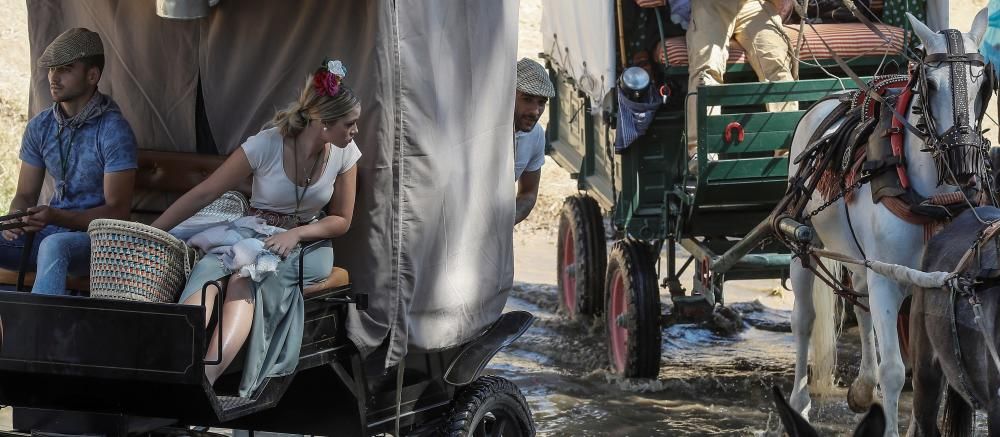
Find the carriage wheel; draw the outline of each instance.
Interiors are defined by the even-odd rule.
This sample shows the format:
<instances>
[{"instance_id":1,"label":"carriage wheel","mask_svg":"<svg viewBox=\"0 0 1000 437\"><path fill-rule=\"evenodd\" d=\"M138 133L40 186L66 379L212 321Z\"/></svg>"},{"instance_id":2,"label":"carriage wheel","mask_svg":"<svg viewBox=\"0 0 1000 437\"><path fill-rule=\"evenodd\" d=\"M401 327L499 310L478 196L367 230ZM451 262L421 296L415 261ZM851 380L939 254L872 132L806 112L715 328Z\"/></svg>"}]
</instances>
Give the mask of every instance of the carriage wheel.
<instances>
[{"instance_id":1,"label":"carriage wheel","mask_svg":"<svg viewBox=\"0 0 1000 437\"><path fill-rule=\"evenodd\" d=\"M584 195L576 195L565 198L560 217L557 251L558 286L559 292L559 310L570 319L574 319L581 315L591 315L600 313L603 308L603 279L606 263L606 242L604 236L603 220L598 205L591 197Z\"/></svg>"},{"instance_id":2,"label":"carriage wheel","mask_svg":"<svg viewBox=\"0 0 1000 437\"><path fill-rule=\"evenodd\" d=\"M611 251L606 278L607 297L605 315L609 360L613 371L626 377L655 378L659 373L661 347L660 314L660 303L653 260L650 247L639 240L626 239L616 242Z\"/></svg>"},{"instance_id":3,"label":"carriage wheel","mask_svg":"<svg viewBox=\"0 0 1000 437\"><path fill-rule=\"evenodd\" d=\"M515 437L535 435L535 428L528 405L519 389L507 379L496 376L482 376L461 390L455 398L442 429L442 435L453 437L493 437L508 436Z\"/></svg>"}]
</instances>

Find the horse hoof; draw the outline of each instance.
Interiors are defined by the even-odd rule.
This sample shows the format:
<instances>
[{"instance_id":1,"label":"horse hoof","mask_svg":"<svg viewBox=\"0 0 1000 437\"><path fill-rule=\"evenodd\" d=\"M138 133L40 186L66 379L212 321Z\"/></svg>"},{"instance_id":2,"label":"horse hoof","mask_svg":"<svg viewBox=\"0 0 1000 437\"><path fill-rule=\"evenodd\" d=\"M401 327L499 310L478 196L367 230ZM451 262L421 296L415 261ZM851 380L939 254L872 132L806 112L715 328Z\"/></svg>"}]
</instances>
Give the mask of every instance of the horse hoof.
<instances>
[{"instance_id":1,"label":"horse hoof","mask_svg":"<svg viewBox=\"0 0 1000 437\"><path fill-rule=\"evenodd\" d=\"M859 388L857 383L853 383L849 388L847 396L848 407L855 413L866 413L874 401L874 390L870 389L866 390Z\"/></svg>"}]
</instances>

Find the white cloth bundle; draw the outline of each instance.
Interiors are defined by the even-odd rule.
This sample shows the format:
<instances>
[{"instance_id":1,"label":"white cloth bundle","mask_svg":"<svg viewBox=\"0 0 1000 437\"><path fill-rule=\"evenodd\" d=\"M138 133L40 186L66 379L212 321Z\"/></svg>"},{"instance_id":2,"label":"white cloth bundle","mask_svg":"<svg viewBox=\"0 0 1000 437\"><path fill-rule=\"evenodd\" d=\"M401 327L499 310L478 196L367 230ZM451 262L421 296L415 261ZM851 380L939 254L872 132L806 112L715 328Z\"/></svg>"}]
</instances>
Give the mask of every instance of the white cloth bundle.
<instances>
[{"instance_id":1,"label":"white cloth bundle","mask_svg":"<svg viewBox=\"0 0 1000 437\"><path fill-rule=\"evenodd\" d=\"M262 238L286 231L285 229L268 225L264 220L257 217L247 216L228 223L210 227L192 236L187 240L187 244L204 252L218 255L226 268L242 277L249 277L254 281L259 281L265 275L276 271L281 258L277 255L264 248L264 242ZM252 231L256 236L247 237L247 230Z\"/></svg>"}]
</instances>

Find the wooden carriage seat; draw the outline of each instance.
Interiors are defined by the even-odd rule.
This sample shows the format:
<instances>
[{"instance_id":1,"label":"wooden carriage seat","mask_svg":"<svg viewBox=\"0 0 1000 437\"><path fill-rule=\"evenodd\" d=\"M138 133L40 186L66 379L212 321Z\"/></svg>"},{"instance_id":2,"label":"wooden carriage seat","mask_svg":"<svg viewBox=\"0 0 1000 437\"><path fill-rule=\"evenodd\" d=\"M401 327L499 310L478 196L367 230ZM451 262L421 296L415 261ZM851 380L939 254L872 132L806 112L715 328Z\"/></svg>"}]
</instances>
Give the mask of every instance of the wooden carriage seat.
<instances>
[{"instance_id":1,"label":"wooden carriage seat","mask_svg":"<svg viewBox=\"0 0 1000 437\"><path fill-rule=\"evenodd\" d=\"M852 58L863 56L899 55L903 52L905 32L902 28L880 24L876 25L889 40L885 41L862 23L830 23L826 24L814 24L815 29L807 25L804 27L805 35L798 58L806 62L813 62L817 60L832 60L833 56L827 45L843 59L848 61ZM666 38L667 65L671 67L687 66L689 62L685 36ZM730 40L728 64L747 63L745 51L735 40ZM799 36L799 25L785 25L784 29L793 45L797 43ZM663 63L663 44L657 44L654 53L654 58Z\"/></svg>"},{"instance_id":2,"label":"wooden carriage seat","mask_svg":"<svg viewBox=\"0 0 1000 437\"><path fill-rule=\"evenodd\" d=\"M227 158L223 156L188 153L141 150L139 152L132 211L132 220L148 224L178 198L210 175ZM335 267L327 279L319 283L306 287L306 296L328 289L349 284L349 275L346 270ZM88 278L69 276L67 280L67 287L72 290L89 291ZM16 284L18 272L0 268L0 284L11 286ZM252 178L247 178L237 189L249 197L251 190ZM26 289L34 283L34 273L26 273L25 278Z\"/></svg>"},{"instance_id":3,"label":"wooden carriage seat","mask_svg":"<svg viewBox=\"0 0 1000 437\"><path fill-rule=\"evenodd\" d=\"M329 276L324 280L314 284L305 287L303 293L305 298L309 298L319 294L324 291L341 287L346 286L350 284L350 280L348 271L339 267L333 267L333 268Z\"/></svg>"}]
</instances>

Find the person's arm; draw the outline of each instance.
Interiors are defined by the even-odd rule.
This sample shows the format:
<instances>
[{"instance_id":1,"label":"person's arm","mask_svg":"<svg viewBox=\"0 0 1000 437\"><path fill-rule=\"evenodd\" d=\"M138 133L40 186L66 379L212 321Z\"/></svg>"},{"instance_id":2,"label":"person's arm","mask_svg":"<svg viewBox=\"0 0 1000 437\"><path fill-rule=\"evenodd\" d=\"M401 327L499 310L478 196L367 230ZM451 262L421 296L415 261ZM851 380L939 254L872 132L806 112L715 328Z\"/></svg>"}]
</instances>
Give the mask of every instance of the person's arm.
<instances>
[{"instance_id":1,"label":"person's arm","mask_svg":"<svg viewBox=\"0 0 1000 437\"><path fill-rule=\"evenodd\" d=\"M22 161L18 178L15 194L10 204L9 213L20 211L24 211L33 206L37 203L43 183L45 172L44 168L37 167ZM26 228L14 229L3 231L3 238L7 240L12 240L16 238L26 230L31 231L36 231L41 228L33 228Z\"/></svg>"},{"instance_id":2,"label":"person's arm","mask_svg":"<svg viewBox=\"0 0 1000 437\"><path fill-rule=\"evenodd\" d=\"M252 171L249 161L242 147L235 150L224 163L205 180L186 193L169 207L162 215L153 222L151 226L167 231L193 215L219 197L225 192L238 186Z\"/></svg>"},{"instance_id":3,"label":"person's arm","mask_svg":"<svg viewBox=\"0 0 1000 437\"><path fill-rule=\"evenodd\" d=\"M33 214L26 216L25 220L31 227L38 228L51 224L75 230L86 231L91 221L101 218L107 218L123 220L129 220L136 172L134 169L104 174L103 180L105 204L85 210L68 210L53 208L46 205L35 206L27 209Z\"/></svg>"},{"instance_id":4,"label":"person's arm","mask_svg":"<svg viewBox=\"0 0 1000 437\"><path fill-rule=\"evenodd\" d=\"M274 235L265 240L265 246L282 256L287 256L296 245L302 241L326 239L337 237L343 235L349 230L352 220L356 194L357 165L354 165L347 171L338 175L334 184L334 194L327 208L327 216L311 224L297 227L285 232Z\"/></svg>"},{"instance_id":5,"label":"person's arm","mask_svg":"<svg viewBox=\"0 0 1000 437\"><path fill-rule=\"evenodd\" d=\"M517 193L515 203L515 224L519 223L528 217L536 203L540 180L541 170L527 171L523 172L517 183Z\"/></svg>"}]
</instances>

